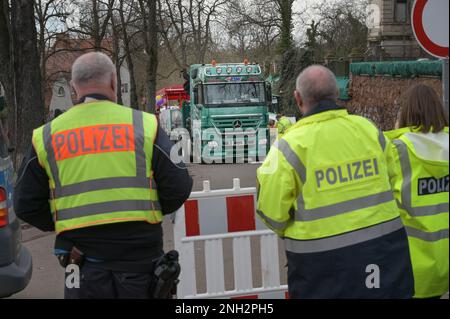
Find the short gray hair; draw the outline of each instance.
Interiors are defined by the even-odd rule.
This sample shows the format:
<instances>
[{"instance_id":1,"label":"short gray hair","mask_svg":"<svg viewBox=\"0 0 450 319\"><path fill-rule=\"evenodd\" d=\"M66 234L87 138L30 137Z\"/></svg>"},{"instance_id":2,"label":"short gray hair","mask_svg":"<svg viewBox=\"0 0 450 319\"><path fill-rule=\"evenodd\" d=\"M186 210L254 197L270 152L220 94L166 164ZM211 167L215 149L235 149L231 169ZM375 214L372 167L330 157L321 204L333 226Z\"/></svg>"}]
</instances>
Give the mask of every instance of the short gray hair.
<instances>
[{"instance_id":1,"label":"short gray hair","mask_svg":"<svg viewBox=\"0 0 450 319\"><path fill-rule=\"evenodd\" d=\"M72 82L76 85L83 86L100 83L105 84L109 84L112 76L116 73L116 69L112 61L106 54L99 52L90 52L79 57L74 63L72 67Z\"/></svg>"},{"instance_id":2,"label":"short gray hair","mask_svg":"<svg viewBox=\"0 0 450 319\"><path fill-rule=\"evenodd\" d=\"M326 67L319 65L314 65L307 68L298 76L296 84L296 89L300 94L305 103L311 104L316 104L324 100L329 100L336 101L339 95L339 89L335 75Z\"/></svg>"}]
</instances>

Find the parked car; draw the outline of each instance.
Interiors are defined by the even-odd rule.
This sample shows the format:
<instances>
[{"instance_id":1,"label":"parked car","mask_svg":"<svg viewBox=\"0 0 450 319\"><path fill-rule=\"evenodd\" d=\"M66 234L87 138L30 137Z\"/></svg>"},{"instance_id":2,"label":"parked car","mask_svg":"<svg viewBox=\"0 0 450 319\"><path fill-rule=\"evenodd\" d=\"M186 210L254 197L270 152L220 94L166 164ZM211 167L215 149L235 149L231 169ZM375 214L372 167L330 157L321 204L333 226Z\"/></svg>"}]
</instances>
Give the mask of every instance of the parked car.
<instances>
[{"instance_id":1,"label":"parked car","mask_svg":"<svg viewBox=\"0 0 450 319\"><path fill-rule=\"evenodd\" d=\"M21 244L21 238L22 236L20 223L14 212L12 195L14 172L12 162L9 155L8 143L0 120L0 298L9 296L25 289L31 279L32 271L32 260L30 252Z\"/></svg>"}]
</instances>

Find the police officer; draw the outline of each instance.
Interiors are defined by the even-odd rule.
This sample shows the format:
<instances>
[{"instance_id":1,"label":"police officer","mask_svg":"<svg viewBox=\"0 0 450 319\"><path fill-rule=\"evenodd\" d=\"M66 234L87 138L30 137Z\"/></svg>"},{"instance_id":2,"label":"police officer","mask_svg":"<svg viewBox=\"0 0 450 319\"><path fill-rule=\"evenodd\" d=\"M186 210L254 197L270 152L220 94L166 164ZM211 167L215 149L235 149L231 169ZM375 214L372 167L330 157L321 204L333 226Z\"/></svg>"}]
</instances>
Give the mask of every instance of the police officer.
<instances>
[{"instance_id":1,"label":"police officer","mask_svg":"<svg viewBox=\"0 0 450 319\"><path fill-rule=\"evenodd\" d=\"M66 287L65 298L150 298L154 264L163 254L162 216L177 210L189 196L192 186L192 181L184 165L174 165L169 157L172 144L166 134L159 128L155 116L128 108L116 104L117 89L117 76L111 59L102 53L94 52L79 57L72 67L72 84L81 102L51 122L35 130L33 134L33 146L20 170L14 198L17 215L23 220L44 231L56 231L55 253L60 259L81 266L81 280L79 289L75 286Z\"/></svg>"},{"instance_id":2,"label":"police officer","mask_svg":"<svg viewBox=\"0 0 450 319\"><path fill-rule=\"evenodd\" d=\"M296 101L304 117L272 148L265 162L258 171L259 196L257 212L265 224L284 238L288 263L288 284L291 298L411 298L413 294L413 276L407 238L397 205L394 199L389 177L389 167L392 157L389 141L384 139L384 135L369 121L361 117L349 115L346 109L336 105L338 90L336 79L331 71L321 66L311 66L303 71L298 77L295 94Z\"/></svg>"},{"instance_id":3,"label":"police officer","mask_svg":"<svg viewBox=\"0 0 450 319\"><path fill-rule=\"evenodd\" d=\"M392 146L397 166L395 189L395 196L400 205L402 218L407 230L415 280L415 298L439 298L448 291L449 287L449 158L449 146L448 121L441 100L433 89L424 85L417 85L408 90L402 98L397 129L386 134L393 142Z\"/></svg>"}]
</instances>

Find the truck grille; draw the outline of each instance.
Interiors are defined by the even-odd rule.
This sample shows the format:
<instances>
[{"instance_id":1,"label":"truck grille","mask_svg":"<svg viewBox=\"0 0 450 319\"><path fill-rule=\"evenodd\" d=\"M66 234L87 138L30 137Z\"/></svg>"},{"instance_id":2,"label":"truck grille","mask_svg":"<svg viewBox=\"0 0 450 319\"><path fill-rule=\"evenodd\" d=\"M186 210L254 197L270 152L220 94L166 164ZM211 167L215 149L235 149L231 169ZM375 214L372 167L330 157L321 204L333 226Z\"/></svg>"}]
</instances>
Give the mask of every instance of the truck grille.
<instances>
[{"instance_id":1,"label":"truck grille","mask_svg":"<svg viewBox=\"0 0 450 319\"><path fill-rule=\"evenodd\" d=\"M262 123L263 123L263 118L261 117L254 117L250 118L214 118L211 120L213 124L213 126L222 131L226 129L240 128L244 129L249 128L259 129L260 128ZM241 126L239 127L235 127L237 123L238 122L239 122Z\"/></svg>"}]
</instances>

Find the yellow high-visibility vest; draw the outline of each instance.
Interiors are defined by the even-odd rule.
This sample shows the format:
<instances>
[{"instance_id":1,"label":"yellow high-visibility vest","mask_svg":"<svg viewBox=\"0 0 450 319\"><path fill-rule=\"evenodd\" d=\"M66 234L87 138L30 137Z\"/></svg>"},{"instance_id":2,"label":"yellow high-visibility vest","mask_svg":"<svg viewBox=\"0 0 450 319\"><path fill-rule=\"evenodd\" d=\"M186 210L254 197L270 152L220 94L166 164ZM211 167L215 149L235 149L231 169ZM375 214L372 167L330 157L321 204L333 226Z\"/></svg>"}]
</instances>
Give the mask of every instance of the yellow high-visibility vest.
<instances>
[{"instance_id":1,"label":"yellow high-visibility vest","mask_svg":"<svg viewBox=\"0 0 450 319\"><path fill-rule=\"evenodd\" d=\"M57 233L88 227L122 222L141 221L153 224L161 223L163 218L151 166L153 153L153 144L156 137L158 124L155 116L118 105L108 101L96 101L76 106L53 121L35 130L33 134L33 144L38 156L39 161L48 174L51 192L51 208Z\"/></svg>"},{"instance_id":2,"label":"yellow high-visibility vest","mask_svg":"<svg viewBox=\"0 0 450 319\"><path fill-rule=\"evenodd\" d=\"M395 188L395 196L401 209L401 216L407 230L415 281L415 297L420 298L438 297L444 295L449 289L449 156L449 142L448 129L438 134L424 134L413 128L405 128L386 133L386 136L393 140L393 149L397 165L397 170Z\"/></svg>"},{"instance_id":3,"label":"yellow high-visibility vest","mask_svg":"<svg viewBox=\"0 0 450 319\"><path fill-rule=\"evenodd\" d=\"M275 144L262 167L258 169L259 197L257 212L266 225L285 238L286 250L293 253L315 253L333 250L351 246L396 232L404 228L400 218L399 208L395 202L390 182L387 162L389 142L384 136L372 123L361 117L349 115L346 110L335 110L314 115L303 119L293 126L285 136Z\"/></svg>"}]
</instances>

